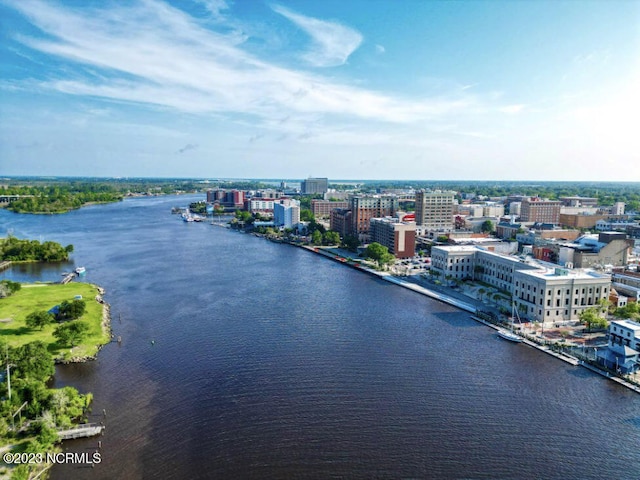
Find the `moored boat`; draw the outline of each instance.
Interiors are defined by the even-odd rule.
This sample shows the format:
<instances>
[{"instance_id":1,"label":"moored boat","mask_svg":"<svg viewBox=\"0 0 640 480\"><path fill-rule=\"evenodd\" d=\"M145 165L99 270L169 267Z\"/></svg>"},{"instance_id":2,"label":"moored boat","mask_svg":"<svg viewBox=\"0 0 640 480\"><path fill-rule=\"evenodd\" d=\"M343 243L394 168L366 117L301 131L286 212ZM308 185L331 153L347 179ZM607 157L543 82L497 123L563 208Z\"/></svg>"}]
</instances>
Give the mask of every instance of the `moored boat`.
<instances>
[{"instance_id":1,"label":"moored boat","mask_svg":"<svg viewBox=\"0 0 640 480\"><path fill-rule=\"evenodd\" d=\"M516 334L510 331L502 330L498 330L498 336L499 336L504 339L513 342L518 343L522 342L522 338Z\"/></svg>"},{"instance_id":2,"label":"moored boat","mask_svg":"<svg viewBox=\"0 0 640 480\"><path fill-rule=\"evenodd\" d=\"M75 272L78 276L79 275L86 273L86 268L82 266L75 268Z\"/></svg>"}]
</instances>

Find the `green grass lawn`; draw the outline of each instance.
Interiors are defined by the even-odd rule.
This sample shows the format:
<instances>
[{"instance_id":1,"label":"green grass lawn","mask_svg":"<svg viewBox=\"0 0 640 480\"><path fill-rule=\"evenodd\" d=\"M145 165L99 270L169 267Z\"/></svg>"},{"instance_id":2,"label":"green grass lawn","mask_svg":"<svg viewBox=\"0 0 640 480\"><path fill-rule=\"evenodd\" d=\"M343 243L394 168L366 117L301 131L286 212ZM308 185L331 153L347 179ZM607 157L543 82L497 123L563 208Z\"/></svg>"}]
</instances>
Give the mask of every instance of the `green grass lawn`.
<instances>
[{"instance_id":1,"label":"green grass lawn","mask_svg":"<svg viewBox=\"0 0 640 480\"><path fill-rule=\"evenodd\" d=\"M93 356L97 353L99 346L109 342L110 338L108 330L102 327L103 306L94 299L99 294L97 287L91 284L71 282L65 285L57 284L22 284L21 290L6 298L0 299L0 338L14 347L39 340L45 343L54 357L61 360L68 360L72 358ZM41 329L32 329L26 326L25 320L28 314L34 311L41 310L47 311L65 300L73 300L76 295L81 295L86 303L86 312L80 319L89 325L90 329L81 344L72 349L68 346L60 345L52 334L58 323L54 322Z\"/></svg>"}]
</instances>

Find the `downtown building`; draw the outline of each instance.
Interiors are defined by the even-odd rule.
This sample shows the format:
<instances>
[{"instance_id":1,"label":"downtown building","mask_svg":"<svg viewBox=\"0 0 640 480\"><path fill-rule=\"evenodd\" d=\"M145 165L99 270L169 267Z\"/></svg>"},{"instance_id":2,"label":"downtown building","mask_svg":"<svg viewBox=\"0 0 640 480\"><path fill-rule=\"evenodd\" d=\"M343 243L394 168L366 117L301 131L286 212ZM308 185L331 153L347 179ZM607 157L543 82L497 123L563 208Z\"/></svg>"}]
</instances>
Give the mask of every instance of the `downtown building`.
<instances>
[{"instance_id":1,"label":"downtown building","mask_svg":"<svg viewBox=\"0 0 640 480\"><path fill-rule=\"evenodd\" d=\"M369 237L371 242L376 242L386 247L391 254L398 258L410 258L415 256L416 232L416 226L414 222L402 222L397 218L387 217L385 218L372 218L370 221L370 228Z\"/></svg>"},{"instance_id":2,"label":"downtown building","mask_svg":"<svg viewBox=\"0 0 640 480\"><path fill-rule=\"evenodd\" d=\"M313 215L317 218L330 217L332 210L339 209L345 209L349 207L349 201L331 201L327 200L313 199L311 202L311 210Z\"/></svg>"},{"instance_id":3,"label":"downtown building","mask_svg":"<svg viewBox=\"0 0 640 480\"><path fill-rule=\"evenodd\" d=\"M301 192L303 195L322 194L327 193L328 189L328 178L309 178L302 181L301 184Z\"/></svg>"},{"instance_id":4,"label":"downtown building","mask_svg":"<svg viewBox=\"0 0 640 480\"><path fill-rule=\"evenodd\" d=\"M538 197L534 197L523 200L521 204L520 217L521 222L546 223L556 225L560 223L560 217L562 202L559 201L545 200Z\"/></svg>"},{"instance_id":5,"label":"downtown building","mask_svg":"<svg viewBox=\"0 0 640 480\"><path fill-rule=\"evenodd\" d=\"M434 191L430 192L422 191L415 192L415 214L416 224L420 227L421 231L428 232L450 232L454 230L454 214L455 192L447 191Z\"/></svg>"},{"instance_id":6,"label":"downtown building","mask_svg":"<svg viewBox=\"0 0 640 480\"><path fill-rule=\"evenodd\" d=\"M544 323L561 324L579 320L579 316L585 309L597 306L602 299L608 299L611 289L611 280L609 276L589 269L548 268L541 265L526 263L515 257L502 255L473 246L445 246L432 248L432 269L447 279L463 280L467 279L478 280L509 293L516 308L529 320Z\"/></svg>"},{"instance_id":7,"label":"downtown building","mask_svg":"<svg viewBox=\"0 0 640 480\"><path fill-rule=\"evenodd\" d=\"M223 207L231 209L240 209L244 208L245 199L245 195L243 191L237 190L214 189L212 190L207 190L206 195L206 202L212 204L217 204Z\"/></svg>"},{"instance_id":8,"label":"downtown building","mask_svg":"<svg viewBox=\"0 0 640 480\"><path fill-rule=\"evenodd\" d=\"M360 241L368 241L370 226L370 222L372 218L394 217L399 208L399 201L396 196L388 195L352 195L349 200L349 208L351 211L351 223L348 235L357 236Z\"/></svg>"},{"instance_id":9,"label":"downtown building","mask_svg":"<svg viewBox=\"0 0 640 480\"><path fill-rule=\"evenodd\" d=\"M273 206L274 226L285 228L293 228L300 223L300 209L299 202L292 200L287 204L279 203L275 202Z\"/></svg>"}]
</instances>

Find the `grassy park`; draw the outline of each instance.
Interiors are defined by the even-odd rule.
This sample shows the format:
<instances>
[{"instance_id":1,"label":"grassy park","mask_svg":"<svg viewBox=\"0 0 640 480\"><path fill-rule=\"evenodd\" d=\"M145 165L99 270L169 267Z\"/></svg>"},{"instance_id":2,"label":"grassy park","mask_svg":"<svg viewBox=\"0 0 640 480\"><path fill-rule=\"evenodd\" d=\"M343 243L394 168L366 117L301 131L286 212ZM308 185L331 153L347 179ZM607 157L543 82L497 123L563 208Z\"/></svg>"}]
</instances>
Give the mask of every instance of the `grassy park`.
<instances>
[{"instance_id":1,"label":"grassy park","mask_svg":"<svg viewBox=\"0 0 640 480\"><path fill-rule=\"evenodd\" d=\"M9 297L0 299L0 340L5 342L12 347L17 347L35 341L41 341L46 344L48 350L56 360L67 361L95 356L100 346L109 342L110 338L108 326L103 320L103 311L104 305L96 301L96 295L100 294L97 286L89 284L71 282L65 285L57 284L22 284L22 288ZM66 300L71 301L79 294L86 303L86 310L80 319L89 325L89 329L80 344L72 348L59 344L52 333L59 324L55 321L41 328L30 328L26 323L26 316L37 310L48 310Z\"/></svg>"}]
</instances>

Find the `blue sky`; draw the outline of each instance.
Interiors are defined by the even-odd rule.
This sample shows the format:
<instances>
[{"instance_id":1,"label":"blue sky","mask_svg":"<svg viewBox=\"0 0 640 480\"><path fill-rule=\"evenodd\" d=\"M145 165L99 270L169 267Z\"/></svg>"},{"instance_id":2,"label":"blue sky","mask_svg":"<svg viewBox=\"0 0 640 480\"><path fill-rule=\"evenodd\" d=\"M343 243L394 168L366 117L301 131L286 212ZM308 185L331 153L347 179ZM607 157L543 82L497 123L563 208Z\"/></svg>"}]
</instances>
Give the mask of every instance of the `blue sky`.
<instances>
[{"instance_id":1,"label":"blue sky","mask_svg":"<svg viewBox=\"0 0 640 480\"><path fill-rule=\"evenodd\" d=\"M173 176L219 178L302 178L321 175L336 179L640 180L640 1L486 1L360 0L338 1L184 0L180 1L0 0L0 175Z\"/></svg>"}]
</instances>

